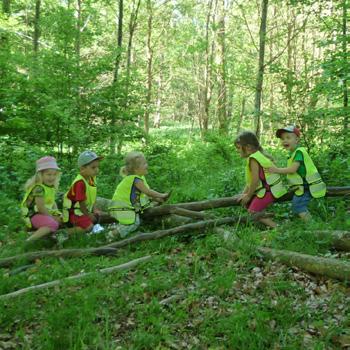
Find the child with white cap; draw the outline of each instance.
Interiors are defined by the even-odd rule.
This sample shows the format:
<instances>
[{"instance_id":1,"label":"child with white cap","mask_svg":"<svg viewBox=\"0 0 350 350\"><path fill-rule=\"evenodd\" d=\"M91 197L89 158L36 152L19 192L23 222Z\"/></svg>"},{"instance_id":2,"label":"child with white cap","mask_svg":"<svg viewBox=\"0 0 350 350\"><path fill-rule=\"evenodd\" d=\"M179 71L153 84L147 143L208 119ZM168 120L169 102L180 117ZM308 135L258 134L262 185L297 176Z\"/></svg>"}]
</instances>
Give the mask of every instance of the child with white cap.
<instances>
[{"instance_id":1,"label":"child with white cap","mask_svg":"<svg viewBox=\"0 0 350 350\"><path fill-rule=\"evenodd\" d=\"M74 180L64 197L63 206L64 221L69 222L79 231L89 232L98 221L100 211L95 208L96 196L97 196L96 177L98 173L100 160L104 158L89 150L86 150L79 155L78 160L79 173Z\"/></svg>"},{"instance_id":2,"label":"child with white cap","mask_svg":"<svg viewBox=\"0 0 350 350\"><path fill-rule=\"evenodd\" d=\"M25 183L25 195L21 204L22 215L27 227L36 229L27 240L34 240L48 235L57 231L62 221L61 213L58 211L55 199L60 177L60 170L54 157L46 156L36 161L36 172L34 176Z\"/></svg>"}]
</instances>

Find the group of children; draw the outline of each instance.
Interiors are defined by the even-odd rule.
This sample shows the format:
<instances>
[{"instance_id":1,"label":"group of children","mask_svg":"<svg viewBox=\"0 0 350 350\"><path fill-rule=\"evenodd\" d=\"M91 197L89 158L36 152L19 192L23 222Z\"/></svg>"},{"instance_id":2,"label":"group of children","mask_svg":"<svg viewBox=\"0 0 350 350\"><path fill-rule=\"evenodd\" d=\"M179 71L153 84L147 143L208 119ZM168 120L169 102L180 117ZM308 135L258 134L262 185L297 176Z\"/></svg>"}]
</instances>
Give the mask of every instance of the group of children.
<instances>
[{"instance_id":1,"label":"group of children","mask_svg":"<svg viewBox=\"0 0 350 350\"><path fill-rule=\"evenodd\" d=\"M63 203L63 213L58 210L55 200L56 193L58 188L61 170L54 157L43 157L36 162L36 174L25 184L25 194L21 206L24 219L28 227L33 230L28 240L34 240L54 233L64 224L69 225L68 232L90 232L103 215L112 216L118 224L117 230L122 238L136 230L140 224L139 214L154 201L160 203L168 199L170 193L161 193L151 189L148 184L145 177L148 172L148 164L142 152L130 152L125 159L125 163L120 172L123 178L116 188L107 214L100 211L95 205L97 192L96 182L100 161L104 158L91 151L85 151L79 154L78 163L79 172L64 196ZM293 212L306 221L310 216L307 207L311 197L318 198L325 196L326 187L306 149L299 146L300 130L293 125L277 130L276 136L281 139L283 147L291 153L286 168L276 168L271 157L265 153L254 133L247 131L240 134L235 141L235 145L241 157L247 158L246 169L246 187L238 199L261 223L271 227L277 226L271 219L257 214L262 212L277 199L285 195L287 191L282 182L280 174L286 174L290 186L294 193L292 204Z\"/></svg>"},{"instance_id":2,"label":"group of children","mask_svg":"<svg viewBox=\"0 0 350 350\"><path fill-rule=\"evenodd\" d=\"M270 227L275 227L276 223L269 218L257 215L255 214L260 213L277 199L285 195L287 191L281 180L281 174L285 174L288 181L289 187L294 193L292 201L292 209L294 214L298 215L301 219L306 220L310 219L310 214L308 210L308 204L312 198L320 198L325 196L326 192L326 186L321 177L313 161L305 148L299 145L300 137L300 130L294 126L289 126L277 130L276 135L281 141L283 148L289 151L289 155L286 168L279 168L274 165L272 157L265 153L254 133L248 131L240 134L235 141L235 145L241 157L247 158L246 169L246 186L243 192L239 197L240 202L247 207L248 211L257 217L257 220Z\"/></svg>"}]
</instances>

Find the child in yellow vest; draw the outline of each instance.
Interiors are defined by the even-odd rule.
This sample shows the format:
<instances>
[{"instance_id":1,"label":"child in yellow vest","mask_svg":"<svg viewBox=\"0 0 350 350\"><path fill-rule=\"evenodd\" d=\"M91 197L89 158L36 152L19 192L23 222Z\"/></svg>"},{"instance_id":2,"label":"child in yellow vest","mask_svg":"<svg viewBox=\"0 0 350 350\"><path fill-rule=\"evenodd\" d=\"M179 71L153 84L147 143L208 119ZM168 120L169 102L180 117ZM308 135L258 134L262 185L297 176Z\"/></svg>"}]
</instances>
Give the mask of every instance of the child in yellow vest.
<instances>
[{"instance_id":1,"label":"child in yellow vest","mask_svg":"<svg viewBox=\"0 0 350 350\"><path fill-rule=\"evenodd\" d=\"M239 199L242 205L247 207L250 213L255 214L263 211L267 207L274 202L275 199L280 197L287 193L287 192L282 183L279 175L272 174L264 169L273 165L271 157L264 153L255 134L249 131L245 131L238 135L235 141L235 145L239 153L242 158L247 158L246 169L246 185L244 190ZM258 221L270 227L276 227L276 223L269 218L259 218Z\"/></svg>"},{"instance_id":2,"label":"child in yellow vest","mask_svg":"<svg viewBox=\"0 0 350 350\"><path fill-rule=\"evenodd\" d=\"M148 172L148 165L144 155L140 152L129 152L125 159L125 166L122 167L120 173L123 177L122 181L118 184L112 199L113 203L109 209L110 213L118 222L117 230L122 238L134 231L139 227L140 223L139 213L145 208L151 204L149 198L155 201L161 203L165 201L169 197L169 193L160 193L151 189L147 183L145 176Z\"/></svg>"},{"instance_id":3,"label":"child in yellow vest","mask_svg":"<svg viewBox=\"0 0 350 350\"><path fill-rule=\"evenodd\" d=\"M96 179L99 169L99 162L104 157L98 156L93 152L88 150L80 153L78 160L78 165L80 172L74 180L70 188L64 197L63 208L64 206L64 221L72 224L78 232L88 232L93 228L94 224L98 222L98 218L101 213L95 206L96 198L97 194Z\"/></svg>"},{"instance_id":4,"label":"child in yellow vest","mask_svg":"<svg viewBox=\"0 0 350 350\"><path fill-rule=\"evenodd\" d=\"M36 229L27 240L35 240L44 237L57 231L62 221L61 213L58 211L55 199L60 177L60 170L54 157L48 157L50 156L39 159L36 163L36 173L25 185L25 195L21 204L22 214L28 228L32 228Z\"/></svg>"},{"instance_id":5,"label":"child in yellow vest","mask_svg":"<svg viewBox=\"0 0 350 350\"><path fill-rule=\"evenodd\" d=\"M308 210L308 204L312 197L317 198L324 197L326 192L326 185L322 180L320 175L310 156L305 148L299 146L300 134L300 130L294 126L288 126L277 130L276 136L281 139L281 142L284 148L290 152L290 154L286 168L269 167L267 171L277 174L286 174L290 186L294 193L292 204L293 212L299 216L302 220L307 220L311 217Z\"/></svg>"}]
</instances>

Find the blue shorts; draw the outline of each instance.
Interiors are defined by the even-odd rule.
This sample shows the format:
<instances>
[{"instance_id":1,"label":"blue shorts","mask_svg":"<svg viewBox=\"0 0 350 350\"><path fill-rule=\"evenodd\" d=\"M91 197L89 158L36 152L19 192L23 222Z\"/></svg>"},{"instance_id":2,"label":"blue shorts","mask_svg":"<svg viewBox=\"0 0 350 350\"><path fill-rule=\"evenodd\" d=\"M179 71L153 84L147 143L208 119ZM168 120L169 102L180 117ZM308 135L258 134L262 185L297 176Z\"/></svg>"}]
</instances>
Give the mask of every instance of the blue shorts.
<instances>
[{"instance_id":1,"label":"blue shorts","mask_svg":"<svg viewBox=\"0 0 350 350\"><path fill-rule=\"evenodd\" d=\"M300 196L294 195L292 201L292 209L294 214L298 214L308 212L308 207L307 209L308 204L312 198L310 193L309 190L304 190L304 194Z\"/></svg>"}]
</instances>

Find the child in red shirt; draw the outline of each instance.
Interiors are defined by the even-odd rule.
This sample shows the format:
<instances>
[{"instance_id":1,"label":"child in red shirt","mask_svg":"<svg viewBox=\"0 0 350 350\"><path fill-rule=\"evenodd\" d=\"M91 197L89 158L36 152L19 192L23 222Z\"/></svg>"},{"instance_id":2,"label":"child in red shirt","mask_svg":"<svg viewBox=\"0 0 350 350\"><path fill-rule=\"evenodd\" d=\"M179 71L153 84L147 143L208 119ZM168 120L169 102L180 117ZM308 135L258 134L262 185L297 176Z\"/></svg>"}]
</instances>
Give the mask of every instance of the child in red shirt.
<instances>
[{"instance_id":1,"label":"child in red shirt","mask_svg":"<svg viewBox=\"0 0 350 350\"><path fill-rule=\"evenodd\" d=\"M80 170L79 174L78 174L64 198L64 216L66 222L69 221L74 226L78 228L79 230L87 232L93 228L94 223L98 223L99 214L101 213L95 206L97 191L95 180L99 170L99 161L104 158L91 151L83 151L78 158L78 166Z\"/></svg>"}]
</instances>

